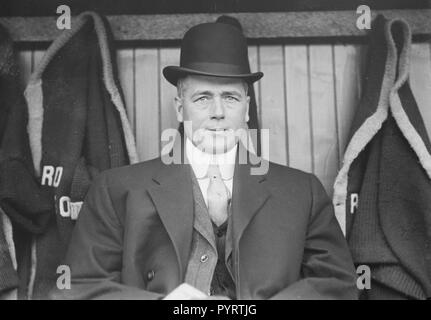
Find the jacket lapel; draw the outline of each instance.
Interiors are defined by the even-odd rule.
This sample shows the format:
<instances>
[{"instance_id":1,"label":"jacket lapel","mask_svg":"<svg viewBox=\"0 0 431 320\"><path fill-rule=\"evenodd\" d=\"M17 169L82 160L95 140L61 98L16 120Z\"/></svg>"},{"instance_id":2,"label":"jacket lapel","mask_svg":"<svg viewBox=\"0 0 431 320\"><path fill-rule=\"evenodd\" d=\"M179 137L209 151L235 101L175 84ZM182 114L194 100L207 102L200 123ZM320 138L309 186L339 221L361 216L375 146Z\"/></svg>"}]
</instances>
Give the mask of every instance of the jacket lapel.
<instances>
[{"instance_id":1,"label":"jacket lapel","mask_svg":"<svg viewBox=\"0 0 431 320\"><path fill-rule=\"evenodd\" d=\"M265 185L266 174L258 175L251 174L252 164L250 164L248 160L251 155L247 154L247 162L244 164L239 163L242 157L237 157L235 168L232 197L232 228L230 233L229 231L227 237L226 258L226 262L232 252L232 246L239 248L239 242L246 228L252 219L264 204L270 195L270 193ZM247 152L241 144L239 144L238 152ZM228 241L232 238L232 241Z\"/></svg>"},{"instance_id":2,"label":"jacket lapel","mask_svg":"<svg viewBox=\"0 0 431 320\"><path fill-rule=\"evenodd\" d=\"M194 227L209 243L215 251L217 250L215 237L213 228L212 224L205 201L201 192L199 184L193 173L192 175L192 180L194 199Z\"/></svg>"},{"instance_id":3,"label":"jacket lapel","mask_svg":"<svg viewBox=\"0 0 431 320\"><path fill-rule=\"evenodd\" d=\"M188 261L188 257L190 252L193 228L193 194L191 177L190 173L191 167L187 164L162 164L161 168L153 178L154 184L148 191L152 199L163 224L169 235L174 246L180 268L180 278L183 278Z\"/></svg>"}]
</instances>

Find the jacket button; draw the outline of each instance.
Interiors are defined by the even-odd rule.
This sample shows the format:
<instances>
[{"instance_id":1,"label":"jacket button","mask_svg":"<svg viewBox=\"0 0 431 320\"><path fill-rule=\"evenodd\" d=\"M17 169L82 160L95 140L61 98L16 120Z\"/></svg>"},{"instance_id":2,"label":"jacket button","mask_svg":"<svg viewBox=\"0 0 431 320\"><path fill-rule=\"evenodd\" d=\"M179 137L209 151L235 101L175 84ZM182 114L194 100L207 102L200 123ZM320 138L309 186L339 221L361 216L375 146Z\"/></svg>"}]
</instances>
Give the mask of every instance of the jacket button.
<instances>
[{"instance_id":1,"label":"jacket button","mask_svg":"<svg viewBox=\"0 0 431 320\"><path fill-rule=\"evenodd\" d=\"M150 281L154 278L155 274L154 270L150 270L149 272L148 270L147 276L147 280Z\"/></svg>"},{"instance_id":2,"label":"jacket button","mask_svg":"<svg viewBox=\"0 0 431 320\"><path fill-rule=\"evenodd\" d=\"M205 254L201 256L200 260L203 264L204 263L208 260L208 256L209 255Z\"/></svg>"}]
</instances>

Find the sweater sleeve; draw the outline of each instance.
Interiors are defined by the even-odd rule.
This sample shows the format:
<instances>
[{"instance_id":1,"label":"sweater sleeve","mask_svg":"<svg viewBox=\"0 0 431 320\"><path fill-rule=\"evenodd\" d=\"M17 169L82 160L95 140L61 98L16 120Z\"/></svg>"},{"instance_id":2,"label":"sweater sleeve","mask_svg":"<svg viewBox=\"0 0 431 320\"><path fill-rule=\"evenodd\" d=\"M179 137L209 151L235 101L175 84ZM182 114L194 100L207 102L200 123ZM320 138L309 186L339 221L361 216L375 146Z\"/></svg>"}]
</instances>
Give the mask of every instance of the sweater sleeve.
<instances>
[{"instance_id":1,"label":"sweater sleeve","mask_svg":"<svg viewBox=\"0 0 431 320\"><path fill-rule=\"evenodd\" d=\"M3 218L4 212L0 209L0 299L4 299L13 291L18 287L18 277L12 261L11 253L9 249L9 245L6 239L5 233L5 229L3 223Z\"/></svg>"}]
</instances>

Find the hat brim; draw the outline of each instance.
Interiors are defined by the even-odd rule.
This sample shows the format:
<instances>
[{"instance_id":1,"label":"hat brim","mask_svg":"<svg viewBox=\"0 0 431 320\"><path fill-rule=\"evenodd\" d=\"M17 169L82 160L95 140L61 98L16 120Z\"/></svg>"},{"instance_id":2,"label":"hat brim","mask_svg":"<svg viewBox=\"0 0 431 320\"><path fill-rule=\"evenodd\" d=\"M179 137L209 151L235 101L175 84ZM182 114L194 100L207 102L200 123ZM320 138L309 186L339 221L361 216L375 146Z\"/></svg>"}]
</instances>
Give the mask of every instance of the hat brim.
<instances>
[{"instance_id":1,"label":"hat brim","mask_svg":"<svg viewBox=\"0 0 431 320\"><path fill-rule=\"evenodd\" d=\"M168 66L163 69L163 74L166 80L176 87L178 79L182 78L188 75L200 75L218 77L234 78L243 79L249 83L253 83L258 80L262 78L264 74L262 72L258 72L245 74L236 74L218 73L214 73L204 72L192 69L175 66Z\"/></svg>"}]
</instances>

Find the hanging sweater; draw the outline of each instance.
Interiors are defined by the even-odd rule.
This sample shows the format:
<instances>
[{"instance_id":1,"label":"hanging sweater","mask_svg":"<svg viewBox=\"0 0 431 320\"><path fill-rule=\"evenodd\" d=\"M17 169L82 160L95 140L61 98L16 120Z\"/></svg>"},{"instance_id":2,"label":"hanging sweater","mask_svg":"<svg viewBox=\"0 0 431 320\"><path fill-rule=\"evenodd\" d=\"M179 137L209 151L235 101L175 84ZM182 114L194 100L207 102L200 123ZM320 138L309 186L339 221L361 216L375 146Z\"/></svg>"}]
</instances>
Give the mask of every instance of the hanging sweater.
<instances>
[{"instance_id":1,"label":"hanging sweater","mask_svg":"<svg viewBox=\"0 0 431 320\"><path fill-rule=\"evenodd\" d=\"M24 97L19 85L19 69L17 64L12 42L6 31L0 27L0 208L0 290L0 294L4 294L8 299L17 293L9 291L26 281L19 281L23 278L19 275L22 269L15 264L20 257L24 261L30 261L30 256L22 250L17 252L14 240L22 230L29 233L42 233L47 227L49 216L53 206L48 193L41 189L35 177L26 128L27 122L27 112ZM24 243L19 241L18 249Z\"/></svg>"},{"instance_id":2,"label":"hanging sweater","mask_svg":"<svg viewBox=\"0 0 431 320\"><path fill-rule=\"evenodd\" d=\"M344 156L343 166L336 179L334 187L334 203L338 220L347 237L355 264L369 266L371 271L371 289L363 291L362 297L370 299L424 299L431 296L431 265L430 261L431 217L431 145L408 81L411 34L407 23L402 20L387 20L380 16L373 27L373 34L370 42L369 61L364 93L357 111L353 126L353 133Z\"/></svg>"},{"instance_id":3,"label":"hanging sweater","mask_svg":"<svg viewBox=\"0 0 431 320\"><path fill-rule=\"evenodd\" d=\"M74 224L78 217L81 205L92 181L102 170L138 162L133 135L127 117L122 96L115 71L116 67L112 58L111 36L106 21L94 12L84 12L73 21L72 29L64 32L53 42L32 75L25 91L29 117L28 132L34 168L40 188L48 190L53 208L46 231L32 239L32 258L28 296L38 299L43 299L56 283L58 275L56 271L64 256Z\"/></svg>"},{"instance_id":4,"label":"hanging sweater","mask_svg":"<svg viewBox=\"0 0 431 320\"><path fill-rule=\"evenodd\" d=\"M11 224L4 212L0 209L0 300L11 299L16 299L17 294L18 282L18 277L16 269L15 249L12 244L11 237L12 236L11 229Z\"/></svg>"}]
</instances>

